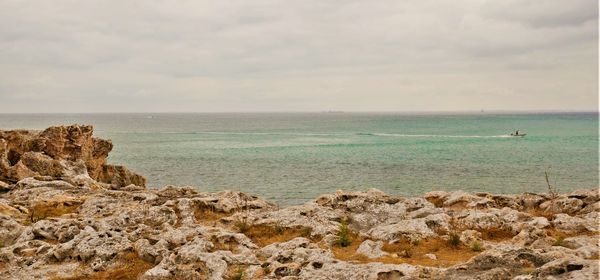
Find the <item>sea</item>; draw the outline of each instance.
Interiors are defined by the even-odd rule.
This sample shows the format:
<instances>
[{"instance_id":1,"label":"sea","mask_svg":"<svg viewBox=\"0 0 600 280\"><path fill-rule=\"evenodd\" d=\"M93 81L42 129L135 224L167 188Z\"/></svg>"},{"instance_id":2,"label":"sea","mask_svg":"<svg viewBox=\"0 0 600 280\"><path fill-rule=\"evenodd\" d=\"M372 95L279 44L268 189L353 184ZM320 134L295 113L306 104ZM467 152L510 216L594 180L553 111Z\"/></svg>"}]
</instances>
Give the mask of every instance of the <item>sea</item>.
<instances>
[{"instance_id":1,"label":"sea","mask_svg":"<svg viewBox=\"0 0 600 280\"><path fill-rule=\"evenodd\" d=\"M599 184L599 148L598 113L397 113L368 113L316 112L312 113L143 113L121 114L0 114L0 129L43 129L51 125L92 124L96 136L113 140L114 148L109 157L109 163L124 165L148 178L148 187L159 188L167 185L192 186L201 191L211 192L225 190L241 191L262 197L283 206L303 203L320 195L338 190L359 191L376 188L393 195L414 196L437 190L502 193L547 192L546 173L552 186L563 192L581 188L597 188ZM526 137L510 137L515 130L526 133Z\"/></svg>"}]
</instances>

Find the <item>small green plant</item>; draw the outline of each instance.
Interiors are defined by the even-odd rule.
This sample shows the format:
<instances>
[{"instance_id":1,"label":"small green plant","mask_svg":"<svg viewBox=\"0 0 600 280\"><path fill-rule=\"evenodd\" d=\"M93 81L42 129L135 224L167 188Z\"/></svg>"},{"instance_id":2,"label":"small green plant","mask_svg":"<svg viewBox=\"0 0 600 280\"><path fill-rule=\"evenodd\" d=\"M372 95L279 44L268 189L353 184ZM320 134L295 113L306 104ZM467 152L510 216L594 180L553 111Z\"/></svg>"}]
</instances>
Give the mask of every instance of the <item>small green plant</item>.
<instances>
[{"instance_id":1,"label":"small green plant","mask_svg":"<svg viewBox=\"0 0 600 280\"><path fill-rule=\"evenodd\" d=\"M307 238L311 236L312 232L312 228L307 226L305 226L301 228L300 232L300 236Z\"/></svg>"},{"instance_id":2,"label":"small green plant","mask_svg":"<svg viewBox=\"0 0 600 280\"><path fill-rule=\"evenodd\" d=\"M483 249L480 243L478 242L474 242L471 246L471 250L476 252L480 252L484 250Z\"/></svg>"},{"instance_id":3,"label":"small green plant","mask_svg":"<svg viewBox=\"0 0 600 280\"><path fill-rule=\"evenodd\" d=\"M342 247L346 247L350 245L351 243L349 235L348 223L347 218L344 217L341 221L339 229L338 244L338 245Z\"/></svg>"},{"instance_id":4,"label":"small green plant","mask_svg":"<svg viewBox=\"0 0 600 280\"><path fill-rule=\"evenodd\" d=\"M414 246L419 246L421 242L421 240L417 238L412 240L411 239L411 244Z\"/></svg>"},{"instance_id":5,"label":"small green plant","mask_svg":"<svg viewBox=\"0 0 600 280\"><path fill-rule=\"evenodd\" d=\"M564 237L560 236L554 241L553 246L563 246L563 247L565 246L564 241Z\"/></svg>"},{"instance_id":6,"label":"small green plant","mask_svg":"<svg viewBox=\"0 0 600 280\"><path fill-rule=\"evenodd\" d=\"M521 274L527 274L525 275L533 274L535 272L536 268L534 267L523 267L521 270Z\"/></svg>"},{"instance_id":7,"label":"small green plant","mask_svg":"<svg viewBox=\"0 0 600 280\"><path fill-rule=\"evenodd\" d=\"M247 233L250 228L250 226L247 222L246 220L240 220L235 223L235 226L240 233Z\"/></svg>"},{"instance_id":8,"label":"small green plant","mask_svg":"<svg viewBox=\"0 0 600 280\"><path fill-rule=\"evenodd\" d=\"M238 273L234 275L232 279L235 280L242 280L244 276L244 275L243 271L239 271Z\"/></svg>"},{"instance_id":9,"label":"small green plant","mask_svg":"<svg viewBox=\"0 0 600 280\"><path fill-rule=\"evenodd\" d=\"M235 224L236 227L240 233L247 233L250 228L250 224L248 222L249 211L248 202L248 197L244 196L242 196L243 205L241 207L238 203L238 208L243 210L243 214L241 218L238 219Z\"/></svg>"},{"instance_id":10,"label":"small green plant","mask_svg":"<svg viewBox=\"0 0 600 280\"><path fill-rule=\"evenodd\" d=\"M279 235L283 234L285 229L281 224L277 223L274 227L275 232L278 236Z\"/></svg>"},{"instance_id":11,"label":"small green plant","mask_svg":"<svg viewBox=\"0 0 600 280\"><path fill-rule=\"evenodd\" d=\"M453 247L457 247L461 244L460 237L457 233L453 232L454 233L450 233L449 238L449 244Z\"/></svg>"}]
</instances>

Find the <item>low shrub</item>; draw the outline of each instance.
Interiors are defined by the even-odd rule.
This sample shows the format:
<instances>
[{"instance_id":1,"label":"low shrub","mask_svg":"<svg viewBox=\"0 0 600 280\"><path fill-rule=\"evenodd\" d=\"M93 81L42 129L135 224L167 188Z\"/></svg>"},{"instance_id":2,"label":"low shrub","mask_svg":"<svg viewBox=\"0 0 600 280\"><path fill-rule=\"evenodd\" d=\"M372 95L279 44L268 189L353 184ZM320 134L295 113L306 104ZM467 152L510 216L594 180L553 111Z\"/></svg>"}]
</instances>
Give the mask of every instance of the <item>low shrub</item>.
<instances>
[{"instance_id":1,"label":"low shrub","mask_svg":"<svg viewBox=\"0 0 600 280\"><path fill-rule=\"evenodd\" d=\"M342 247L346 247L350 245L351 243L349 235L348 223L347 218L343 218L340 223L338 241L338 245Z\"/></svg>"},{"instance_id":2,"label":"low shrub","mask_svg":"<svg viewBox=\"0 0 600 280\"><path fill-rule=\"evenodd\" d=\"M457 233L453 232L454 233L450 233L449 238L449 244L453 247L457 247L461 244L460 237Z\"/></svg>"}]
</instances>

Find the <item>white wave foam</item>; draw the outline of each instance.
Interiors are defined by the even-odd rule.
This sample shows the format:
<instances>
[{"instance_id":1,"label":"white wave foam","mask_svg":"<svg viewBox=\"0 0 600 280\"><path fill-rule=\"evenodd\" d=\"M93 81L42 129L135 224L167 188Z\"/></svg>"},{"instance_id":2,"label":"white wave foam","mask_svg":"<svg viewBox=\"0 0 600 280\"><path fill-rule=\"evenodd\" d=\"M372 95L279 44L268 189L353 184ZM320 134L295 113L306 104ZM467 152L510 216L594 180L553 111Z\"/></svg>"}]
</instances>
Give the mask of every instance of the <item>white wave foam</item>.
<instances>
[{"instance_id":1,"label":"white wave foam","mask_svg":"<svg viewBox=\"0 0 600 280\"><path fill-rule=\"evenodd\" d=\"M406 134L386 133L365 133L361 134L358 135L362 135L382 136L387 137L426 137L447 138L508 138L512 136L508 135L444 135L422 134Z\"/></svg>"}]
</instances>

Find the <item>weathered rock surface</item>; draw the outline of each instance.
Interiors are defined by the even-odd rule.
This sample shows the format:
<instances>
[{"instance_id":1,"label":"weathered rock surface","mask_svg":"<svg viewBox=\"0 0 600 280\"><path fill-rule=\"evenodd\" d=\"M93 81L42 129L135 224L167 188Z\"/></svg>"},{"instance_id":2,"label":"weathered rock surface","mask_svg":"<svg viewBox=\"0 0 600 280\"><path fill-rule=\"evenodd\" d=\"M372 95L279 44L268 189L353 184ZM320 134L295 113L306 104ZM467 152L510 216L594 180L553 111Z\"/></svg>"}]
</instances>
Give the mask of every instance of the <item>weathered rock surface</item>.
<instances>
[{"instance_id":1,"label":"weathered rock surface","mask_svg":"<svg viewBox=\"0 0 600 280\"><path fill-rule=\"evenodd\" d=\"M145 187L145 178L130 171L125 167L121 166L107 165L106 160L113 147L111 141L92 137L93 128L89 126L72 125L50 127L43 131L30 131L24 130L0 131L0 181L15 182L28 177L45 176L56 178L70 178L78 175L87 176L99 182L110 184L118 188L132 184Z\"/></svg>"},{"instance_id":2,"label":"weathered rock surface","mask_svg":"<svg viewBox=\"0 0 600 280\"><path fill-rule=\"evenodd\" d=\"M577 191L556 196L541 194L502 195L461 192L430 192L421 197L410 198L391 196L375 189L362 192L338 192L323 195L305 204L281 208L260 198L238 192L202 193L191 187L168 186L161 189L144 189L143 178L123 168L107 165L106 157L112 146L109 141L91 138L91 126L52 127L43 132L17 131L0 131L0 279L349 279L598 279L600 196L597 189ZM342 221L347 221L346 247L342 247Z\"/></svg>"}]
</instances>

